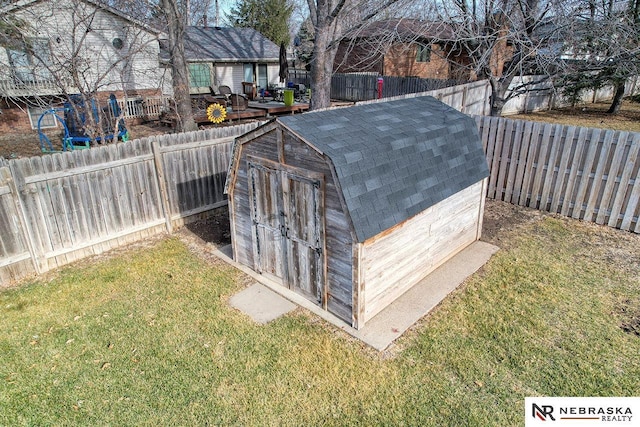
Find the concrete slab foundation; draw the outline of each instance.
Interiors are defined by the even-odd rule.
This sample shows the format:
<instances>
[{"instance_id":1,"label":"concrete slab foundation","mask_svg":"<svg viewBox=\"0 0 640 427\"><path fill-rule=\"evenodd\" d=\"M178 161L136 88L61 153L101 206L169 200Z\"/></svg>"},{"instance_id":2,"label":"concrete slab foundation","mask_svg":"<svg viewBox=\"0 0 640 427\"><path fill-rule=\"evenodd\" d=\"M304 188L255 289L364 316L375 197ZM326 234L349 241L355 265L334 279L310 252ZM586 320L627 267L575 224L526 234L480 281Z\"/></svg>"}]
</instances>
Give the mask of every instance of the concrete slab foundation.
<instances>
[{"instance_id":1,"label":"concrete slab foundation","mask_svg":"<svg viewBox=\"0 0 640 427\"><path fill-rule=\"evenodd\" d=\"M248 268L233 261L230 255L230 247L215 250L215 254L252 277L263 286L256 284L242 291L231 298L231 305L246 313L259 323L266 323L290 311L295 307L294 303L305 308L376 349L381 351L385 349L416 322L430 311L467 278L483 266L499 248L486 242L477 241L460 252L434 271L373 318L367 322L363 329L357 330L305 298L268 279Z\"/></svg>"},{"instance_id":2,"label":"concrete slab foundation","mask_svg":"<svg viewBox=\"0 0 640 427\"><path fill-rule=\"evenodd\" d=\"M256 283L231 297L230 302L231 306L247 314L256 322L261 324L265 324L295 309L297 306L291 302L263 285Z\"/></svg>"}]
</instances>

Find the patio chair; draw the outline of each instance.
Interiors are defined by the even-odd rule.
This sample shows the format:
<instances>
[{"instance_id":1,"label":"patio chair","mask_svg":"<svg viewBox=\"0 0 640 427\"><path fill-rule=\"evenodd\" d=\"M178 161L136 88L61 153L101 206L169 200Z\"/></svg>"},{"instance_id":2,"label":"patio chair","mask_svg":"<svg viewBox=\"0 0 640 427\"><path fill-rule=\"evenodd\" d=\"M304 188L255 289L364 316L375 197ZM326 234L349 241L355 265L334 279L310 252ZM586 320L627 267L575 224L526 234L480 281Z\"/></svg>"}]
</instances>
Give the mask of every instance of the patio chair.
<instances>
[{"instance_id":1,"label":"patio chair","mask_svg":"<svg viewBox=\"0 0 640 427\"><path fill-rule=\"evenodd\" d=\"M220 95L231 95L232 93L230 86L222 85L218 87L218 91Z\"/></svg>"},{"instance_id":2,"label":"patio chair","mask_svg":"<svg viewBox=\"0 0 640 427\"><path fill-rule=\"evenodd\" d=\"M231 94L230 96L231 106L233 111L243 111L247 109L248 107L248 100L244 95L236 94Z\"/></svg>"},{"instance_id":3,"label":"patio chair","mask_svg":"<svg viewBox=\"0 0 640 427\"><path fill-rule=\"evenodd\" d=\"M248 97L249 100L253 100L256 98L257 94L257 88L255 83L251 82L242 82L243 92L244 95Z\"/></svg>"}]
</instances>

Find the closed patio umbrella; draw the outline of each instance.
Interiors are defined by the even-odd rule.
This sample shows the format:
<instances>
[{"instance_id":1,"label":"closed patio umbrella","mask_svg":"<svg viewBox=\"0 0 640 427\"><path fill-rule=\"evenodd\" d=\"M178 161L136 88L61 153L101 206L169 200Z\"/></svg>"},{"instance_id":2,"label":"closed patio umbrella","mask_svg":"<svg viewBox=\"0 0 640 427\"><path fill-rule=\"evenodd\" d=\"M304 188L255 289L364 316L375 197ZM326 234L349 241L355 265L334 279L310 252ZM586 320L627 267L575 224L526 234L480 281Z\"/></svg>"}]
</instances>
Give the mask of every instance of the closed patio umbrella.
<instances>
[{"instance_id":1,"label":"closed patio umbrella","mask_svg":"<svg viewBox=\"0 0 640 427\"><path fill-rule=\"evenodd\" d=\"M279 79L281 83L286 81L288 76L288 66L286 48L284 43L281 43L280 47L279 62Z\"/></svg>"}]
</instances>

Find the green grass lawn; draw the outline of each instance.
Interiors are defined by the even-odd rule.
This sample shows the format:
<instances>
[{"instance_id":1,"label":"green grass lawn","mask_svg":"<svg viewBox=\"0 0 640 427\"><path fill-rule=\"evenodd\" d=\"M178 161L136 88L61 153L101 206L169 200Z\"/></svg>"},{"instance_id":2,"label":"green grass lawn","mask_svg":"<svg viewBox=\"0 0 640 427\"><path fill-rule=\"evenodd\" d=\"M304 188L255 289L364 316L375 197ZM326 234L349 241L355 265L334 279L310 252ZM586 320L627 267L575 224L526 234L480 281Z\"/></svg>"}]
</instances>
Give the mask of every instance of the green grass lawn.
<instances>
[{"instance_id":1,"label":"green grass lawn","mask_svg":"<svg viewBox=\"0 0 640 427\"><path fill-rule=\"evenodd\" d=\"M67 267L52 276L0 294L0 425L274 425L352 425L523 426L525 396L640 396L640 337L632 329L640 319L640 291L638 265L639 236L573 221L546 217L502 235L503 248L488 264L398 342L395 350L380 355L301 309L262 327L228 306L227 299L247 282L239 272L221 263L211 264L193 254L178 238L167 238L148 248L125 252L108 259Z\"/></svg>"}]
</instances>

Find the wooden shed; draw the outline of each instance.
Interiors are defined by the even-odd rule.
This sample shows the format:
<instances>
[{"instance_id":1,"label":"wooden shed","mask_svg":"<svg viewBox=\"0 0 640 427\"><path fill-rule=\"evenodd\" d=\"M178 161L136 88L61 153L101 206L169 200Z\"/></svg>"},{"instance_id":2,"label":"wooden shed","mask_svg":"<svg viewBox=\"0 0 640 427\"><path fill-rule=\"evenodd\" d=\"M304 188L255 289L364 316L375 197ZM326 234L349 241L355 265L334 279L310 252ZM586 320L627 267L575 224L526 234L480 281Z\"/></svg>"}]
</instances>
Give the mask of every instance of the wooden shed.
<instances>
[{"instance_id":1,"label":"wooden shed","mask_svg":"<svg viewBox=\"0 0 640 427\"><path fill-rule=\"evenodd\" d=\"M233 255L235 260L303 295L356 328L362 328L366 322L441 264L480 237L488 168L475 121L431 97L416 97L278 118L236 139L226 184L229 201Z\"/></svg>"}]
</instances>

